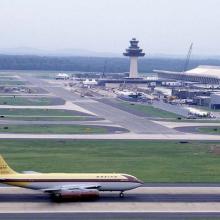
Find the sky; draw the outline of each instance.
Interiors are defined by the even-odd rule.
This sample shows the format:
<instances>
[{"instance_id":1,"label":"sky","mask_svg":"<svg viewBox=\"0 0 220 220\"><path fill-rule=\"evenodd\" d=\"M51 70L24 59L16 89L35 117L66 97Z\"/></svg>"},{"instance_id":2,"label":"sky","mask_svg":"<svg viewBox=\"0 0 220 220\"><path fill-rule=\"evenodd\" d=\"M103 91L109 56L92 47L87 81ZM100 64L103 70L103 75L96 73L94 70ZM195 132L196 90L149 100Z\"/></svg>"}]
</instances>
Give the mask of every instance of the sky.
<instances>
[{"instance_id":1,"label":"sky","mask_svg":"<svg viewBox=\"0 0 220 220\"><path fill-rule=\"evenodd\" d=\"M83 49L100 52L122 53L128 45L128 41L134 36L140 41L140 45L147 54L186 54L191 42L194 43L193 53L204 55L220 55L220 0L113 0L0 0L0 48L6 48L29 47L48 50L71 49Z\"/></svg>"}]
</instances>

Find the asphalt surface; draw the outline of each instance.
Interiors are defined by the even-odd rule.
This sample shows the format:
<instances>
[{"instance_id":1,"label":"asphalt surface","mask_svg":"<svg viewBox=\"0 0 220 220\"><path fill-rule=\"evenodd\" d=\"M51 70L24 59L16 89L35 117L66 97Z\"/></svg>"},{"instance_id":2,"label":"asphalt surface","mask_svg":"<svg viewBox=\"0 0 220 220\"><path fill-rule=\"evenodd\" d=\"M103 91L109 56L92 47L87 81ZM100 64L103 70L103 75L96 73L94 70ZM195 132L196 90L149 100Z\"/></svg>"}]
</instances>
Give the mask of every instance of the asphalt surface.
<instances>
[{"instance_id":1,"label":"asphalt surface","mask_svg":"<svg viewBox=\"0 0 220 220\"><path fill-rule=\"evenodd\" d=\"M105 103L103 104L111 105L111 106L124 111L128 112L137 116L144 117L152 119L152 115L148 114L145 112L139 111L133 108L131 108L128 106L121 103L122 102L115 98L102 98L100 99L95 99L98 100L100 102ZM135 105L136 103L136 102L131 104ZM141 104L139 103L137 103L137 104Z\"/></svg>"},{"instance_id":2,"label":"asphalt surface","mask_svg":"<svg viewBox=\"0 0 220 220\"><path fill-rule=\"evenodd\" d=\"M107 104L87 98L83 98L78 95L71 92L59 86L55 86L43 80L38 79L33 77L25 77L25 79L29 81L33 84L35 84L40 87L42 87L55 95L68 101L71 101L83 108L94 113L100 117L104 118L127 129L132 132L136 133L151 134L159 133L162 134L174 134L178 133L177 131L155 123L150 121L145 118L141 117L119 109Z\"/></svg>"},{"instance_id":3,"label":"asphalt surface","mask_svg":"<svg viewBox=\"0 0 220 220\"><path fill-rule=\"evenodd\" d=\"M212 219L220 219L220 213L171 213L167 212L153 213L147 213L147 209L145 213L128 213L124 212L114 213L110 212L100 213L84 213L86 212L80 213L26 213L1 213L0 215L0 219L5 220L30 220L28 219L37 220L90 220L94 220L98 219L99 220L122 219L136 219L141 220L139 219L160 220L188 220L205 219L203 220Z\"/></svg>"},{"instance_id":4,"label":"asphalt surface","mask_svg":"<svg viewBox=\"0 0 220 220\"><path fill-rule=\"evenodd\" d=\"M169 188L163 187L158 189L154 187L152 188L143 188L132 191L125 192L125 198L119 198L117 193L102 193L101 198L95 201L89 201L61 202L63 203L52 202L49 196L38 191L26 190L18 188L1 188L0 201L0 219L37 219L105 219L195 219L220 218L220 212L218 209L220 201L220 194L219 183L216 188L208 187L213 184L206 184L209 186L205 188L198 188L186 187L180 188L173 187ZM175 186L182 186L179 184L175 184ZM138 208L140 205L142 208Z\"/></svg>"},{"instance_id":5,"label":"asphalt surface","mask_svg":"<svg viewBox=\"0 0 220 220\"><path fill-rule=\"evenodd\" d=\"M129 106L122 104L120 100L113 98L101 98L103 99L98 99L99 101L112 106L128 112L135 115L142 117L144 117L150 120L159 120L162 118L151 116L153 115L146 112L140 111L134 108L130 108ZM141 104L144 106L152 106L172 113L177 114L177 117L183 115L181 116L186 116L188 112L183 110L183 113L180 109L181 113L180 115L179 108L180 107L176 107L176 106L160 102L154 101L153 105L145 104L147 103ZM134 103L129 103L132 105L138 104L140 105L141 103L136 102ZM166 107L163 106L165 105ZM161 105L159 104L161 103ZM163 117L162 119L164 119ZM172 117L171 119L173 119Z\"/></svg>"},{"instance_id":6,"label":"asphalt surface","mask_svg":"<svg viewBox=\"0 0 220 220\"><path fill-rule=\"evenodd\" d=\"M193 203L204 203L208 205L213 203L220 202L220 195L210 194L201 194L197 195L187 194L142 194L144 195L136 194L130 194L129 196L127 195L124 199L119 198L115 195L110 197L104 197L96 201L91 201L91 203L96 203L100 204L108 202L118 204L118 209L114 211L102 212L102 210L96 211L84 211L80 212L72 211L74 212L56 211L55 207L60 205L55 203L52 211L47 212L39 210L39 213L34 212L27 209L21 213L10 213L10 211L4 213L0 213L0 219L8 220L21 219L23 220L28 219L54 219L52 220L61 219L119 219L186 219L208 219L206 218L216 219L220 218L220 212L203 212L201 209L201 212L176 212L175 210L163 212L157 211L146 210L143 212L135 212L135 207L129 212L120 212L120 204L131 203L137 204L146 203L151 203L160 204L159 206L165 202L176 204L177 203L188 203L189 207ZM38 203L41 207L50 202L49 196L42 194L1 194L0 201L0 205L4 206L5 203L10 204L12 208L15 203L22 203L25 207L25 204L34 203ZM72 205L75 206L74 204L82 206L84 202L73 202ZM86 202L84 205L89 206ZM71 204L68 201L67 205ZM63 205L65 206L65 202Z\"/></svg>"},{"instance_id":7,"label":"asphalt surface","mask_svg":"<svg viewBox=\"0 0 220 220\"><path fill-rule=\"evenodd\" d=\"M220 202L220 194L206 193L201 193L197 194L191 193L185 194L187 193L172 193L174 194L166 193L131 193L133 192L125 193L125 198L120 198L118 193L101 193L100 198L95 201L88 201L94 203L112 203L110 204L119 203L163 203L167 202L172 203L213 203ZM37 203L53 203L50 198L47 194L40 193L37 191L32 193L5 193L2 192L0 195L0 204L7 203L28 203L32 202Z\"/></svg>"},{"instance_id":8,"label":"asphalt surface","mask_svg":"<svg viewBox=\"0 0 220 220\"><path fill-rule=\"evenodd\" d=\"M95 104L91 102L85 102L83 103L75 103L78 105L92 112L93 112L101 117L105 118L113 122L114 123L119 125L131 131L131 132L145 134L153 134L157 133L164 134L173 134L178 133L177 131L155 123L145 118L140 117L122 110L116 108L106 104L99 102L95 103Z\"/></svg>"}]
</instances>

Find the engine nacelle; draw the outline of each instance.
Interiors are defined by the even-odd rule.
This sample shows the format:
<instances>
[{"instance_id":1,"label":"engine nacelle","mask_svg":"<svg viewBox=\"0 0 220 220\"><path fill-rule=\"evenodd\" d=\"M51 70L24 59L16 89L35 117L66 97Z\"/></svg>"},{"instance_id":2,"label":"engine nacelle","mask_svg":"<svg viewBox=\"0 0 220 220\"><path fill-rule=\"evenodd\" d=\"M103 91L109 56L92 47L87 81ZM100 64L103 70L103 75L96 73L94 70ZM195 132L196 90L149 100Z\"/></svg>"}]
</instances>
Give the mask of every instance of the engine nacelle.
<instances>
[{"instance_id":1,"label":"engine nacelle","mask_svg":"<svg viewBox=\"0 0 220 220\"><path fill-rule=\"evenodd\" d=\"M76 201L83 200L94 200L99 198L99 191L94 189L87 189L85 190L72 190L74 191L63 190L59 192L52 194L52 198L57 201L66 200Z\"/></svg>"}]
</instances>

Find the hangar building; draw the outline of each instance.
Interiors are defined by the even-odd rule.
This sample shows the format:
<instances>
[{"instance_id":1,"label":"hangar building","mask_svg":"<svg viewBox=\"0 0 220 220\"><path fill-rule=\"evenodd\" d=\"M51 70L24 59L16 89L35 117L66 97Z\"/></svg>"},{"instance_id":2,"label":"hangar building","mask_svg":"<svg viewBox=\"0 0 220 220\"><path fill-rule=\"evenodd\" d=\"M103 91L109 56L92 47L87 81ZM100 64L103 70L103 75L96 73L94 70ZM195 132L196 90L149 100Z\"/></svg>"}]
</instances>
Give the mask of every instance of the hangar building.
<instances>
[{"instance_id":1,"label":"hangar building","mask_svg":"<svg viewBox=\"0 0 220 220\"><path fill-rule=\"evenodd\" d=\"M159 78L162 79L170 79L184 81L197 82L205 84L220 84L220 66L198 66L197 68L184 72L176 72L160 70L154 70L155 73L157 73Z\"/></svg>"}]
</instances>

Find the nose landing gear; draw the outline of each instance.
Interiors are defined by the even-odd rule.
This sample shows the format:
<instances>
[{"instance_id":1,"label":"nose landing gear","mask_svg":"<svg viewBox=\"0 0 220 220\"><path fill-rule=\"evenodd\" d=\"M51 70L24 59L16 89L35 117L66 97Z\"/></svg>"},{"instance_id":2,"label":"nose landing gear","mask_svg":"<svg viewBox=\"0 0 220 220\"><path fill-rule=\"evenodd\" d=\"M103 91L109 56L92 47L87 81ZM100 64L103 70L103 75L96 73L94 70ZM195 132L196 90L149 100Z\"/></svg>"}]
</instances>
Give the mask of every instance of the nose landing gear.
<instances>
[{"instance_id":1,"label":"nose landing gear","mask_svg":"<svg viewBox=\"0 0 220 220\"><path fill-rule=\"evenodd\" d=\"M119 196L120 198L124 198L124 193L122 192L120 192Z\"/></svg>"}]
</instances>

